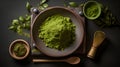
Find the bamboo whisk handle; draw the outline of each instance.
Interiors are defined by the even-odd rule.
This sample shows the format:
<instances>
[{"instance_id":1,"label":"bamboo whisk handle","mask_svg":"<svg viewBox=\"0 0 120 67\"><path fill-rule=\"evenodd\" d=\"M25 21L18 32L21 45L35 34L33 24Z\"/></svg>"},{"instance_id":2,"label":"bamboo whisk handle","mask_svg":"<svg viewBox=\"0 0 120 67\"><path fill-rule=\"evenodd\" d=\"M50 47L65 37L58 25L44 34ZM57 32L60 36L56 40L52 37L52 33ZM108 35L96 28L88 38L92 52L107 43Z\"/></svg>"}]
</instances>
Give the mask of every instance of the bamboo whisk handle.
<instances>
[{"instance_id":1,"label":"bamboo whisk handle","mask_svg":"<svg viewBox=\"0 0 120 67\"><path fill-rule=\"evenodd\" d=\"M92 46L87 56L87 57L91 58L95 58L94 57L96 53L97 47Z\"/></svg>"}]
</instances>

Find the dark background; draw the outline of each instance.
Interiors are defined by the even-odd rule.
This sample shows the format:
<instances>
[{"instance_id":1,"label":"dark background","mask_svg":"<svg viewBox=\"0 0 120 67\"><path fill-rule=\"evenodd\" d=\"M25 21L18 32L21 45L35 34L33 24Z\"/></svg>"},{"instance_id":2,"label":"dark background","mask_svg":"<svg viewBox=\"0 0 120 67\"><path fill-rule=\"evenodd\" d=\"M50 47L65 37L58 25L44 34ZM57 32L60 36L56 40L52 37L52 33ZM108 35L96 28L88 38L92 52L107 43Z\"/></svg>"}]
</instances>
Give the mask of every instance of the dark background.
<instances>
[{"instance_id":1,"label":"dark background","mask_svg":"<svg viewBox=\"0 0 120 67\"><path fill-rule=\"evenodd\" d=\"M25 64L21 64L21 62L16 62L18 61L13 60L9 54L8 49L10 43L14 40L20 38L27 40L29 43L30 39L25 37L20 36L9 30L8 31L8 26L10 25L12 20L19 17L20 16L24 16L27 12L26 8L25 7L26 2L28 1L34 6L39 3L39 0L0 0L0 67L74 67L72 66L77 67L120 67L120 27L116 27L104 28L102 29L97 26L93 23L89 21L86 23L87 35L87 45L89 48L92 43L92 40L94 32L97 30L101 30L105 32L106 34L106 38L105 43L101 46L97 52L96 56L94 60L92 60L86 57L80 56L81 58L81 63L77 65L72 65L64 63L45 63L33 64L32 62L26 63L25 61ZM100 0L98 1L104 4L109 7L109 8L115 17L116 16L119 20L120 18L120 4L119 0ZM48 4L51 6L55 6L55 5L59 6L63 6L63 0L49 0ZM69 1L73 1L78 3L79 4L84 2L87 0L66 0L66 2ZM86 49L89 50L89 49L90 48Z\"/></svg>"}]
</instances>

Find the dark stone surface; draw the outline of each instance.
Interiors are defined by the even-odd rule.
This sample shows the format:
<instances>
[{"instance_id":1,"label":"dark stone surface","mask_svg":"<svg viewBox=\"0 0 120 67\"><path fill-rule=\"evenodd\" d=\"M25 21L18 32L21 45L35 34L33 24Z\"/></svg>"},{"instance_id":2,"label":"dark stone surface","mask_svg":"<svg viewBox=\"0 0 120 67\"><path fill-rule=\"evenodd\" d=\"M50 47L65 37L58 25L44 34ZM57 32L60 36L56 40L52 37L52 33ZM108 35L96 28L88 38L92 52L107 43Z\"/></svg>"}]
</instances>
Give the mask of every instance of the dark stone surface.
<instances>
[{"instance_id":1,"label":"dark stone surface","mask_svg":"<svg viewBox=\"0 0 120 67\"><path fill-rule=\"evenodd\" d=\"M86 57L80 56L81 60L81 63L77 65L72 65L65 63L40 63L36 64L32 63L33 62L29 60L23 61L17 61L11 58L8 51L9 44L14 40L20 38L24 39L29 42L30 42L30 39L25 37L22 37L9 30L8 31L8 27L11 23L12 19L18 18L18 17L22 15L23 17L27 12L27 11L25 7L26 2L28 1L35 6L36 6L38 2L39 4L39 0L1 0L0 3L0 67L120 67L120 61L119 63L120 57L120 27L116 27L104 28L102 29L97 26L93 23L89 21L88 20L86 24L87 34L87 45L88 49L86 50L89 50L90 45L91 47L93 35L96 30L101 30L105 32L107 37L105 41L98 50L96 54L96 56L94 60L90 59ZM97 0L100 2L108 6L112 13L119 19L120 19L120 7L119 0ZM49 0L49 2L48 2L50 6L55 6L55 5L59 6L63 6L63 0ZM78 3L79 4L84 2L87 0L65 0L66 2L69 1L74 1Z\"/></svg>"}]
</instances>

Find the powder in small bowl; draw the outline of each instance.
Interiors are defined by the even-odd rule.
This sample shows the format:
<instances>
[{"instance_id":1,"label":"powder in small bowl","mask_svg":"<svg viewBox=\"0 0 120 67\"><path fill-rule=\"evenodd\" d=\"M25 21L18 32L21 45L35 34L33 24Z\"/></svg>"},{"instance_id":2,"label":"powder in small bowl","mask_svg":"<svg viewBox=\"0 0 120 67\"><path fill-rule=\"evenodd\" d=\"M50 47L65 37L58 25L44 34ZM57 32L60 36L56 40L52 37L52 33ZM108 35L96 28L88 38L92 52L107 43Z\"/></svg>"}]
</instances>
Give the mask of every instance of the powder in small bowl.
<instances>
[{"instance_id":1,"label":"powder in small bowl","mask_svg":"<svg viewBox=\"0 0 120 67\"><path fill-rule=\"evenodd\" d=\"M101 7L99 3L95 1L88 1L84 4L83 8L83 12L86 18L92 20L96 19L100 16L101 12Z\"/></svg>"},{"instance_id":2,"label":"powder in small bowl","mask_svg":"<svg viewBox=\"0 0 120 67\"><path fill-rule=\"evenodd\" d=\"M23 43L16 43L14 47L13 46L13 50L16 56L20 57L25 55L27 51L26 47L25 49L25 44Z\"/></svg>"},{"instance_id":3,"label":"powder in small bowl","mask_svg":"<svg viewBox=\"0 0 120 67\"><path fill-rule=\"evenodd\" d=\"M30 51L30 47L27 41L26 41L22 39L18 39L14 40L10 45L9 48L9 52L12 58L16 59L17 60L22 60L28 57Z\"/></svg>"}]
</instances>

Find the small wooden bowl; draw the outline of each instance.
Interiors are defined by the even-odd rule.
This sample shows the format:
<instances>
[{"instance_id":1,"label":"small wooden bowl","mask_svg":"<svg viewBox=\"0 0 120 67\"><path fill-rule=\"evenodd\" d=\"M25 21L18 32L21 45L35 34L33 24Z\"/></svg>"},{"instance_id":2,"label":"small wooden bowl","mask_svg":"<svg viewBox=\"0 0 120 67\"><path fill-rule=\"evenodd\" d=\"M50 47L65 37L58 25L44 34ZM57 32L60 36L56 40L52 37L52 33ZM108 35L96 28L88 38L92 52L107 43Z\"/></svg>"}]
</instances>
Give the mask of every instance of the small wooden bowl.
<instances>
[{"instance_id":1,"label":"small wooden bowl","mask_svg":"<svg viewBox=\"0 0 120 67\"><path fill-rule=\"evenodd\" d=\"M25 59L29 54L30 50L30 46L29 46L28 42L24 41L26 40L20 39L16 39L18 40L14 40L10 45L9 48L9 52L12 58L19 60ZM13 49L16 44L17 43L23 43L26 49L26 52L24 56L20 56L20 57L15 55L14 51L13 50Z\"/></svg>"}]
</instances>

